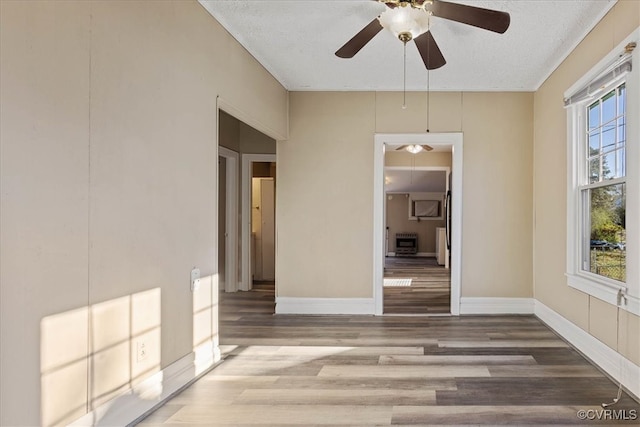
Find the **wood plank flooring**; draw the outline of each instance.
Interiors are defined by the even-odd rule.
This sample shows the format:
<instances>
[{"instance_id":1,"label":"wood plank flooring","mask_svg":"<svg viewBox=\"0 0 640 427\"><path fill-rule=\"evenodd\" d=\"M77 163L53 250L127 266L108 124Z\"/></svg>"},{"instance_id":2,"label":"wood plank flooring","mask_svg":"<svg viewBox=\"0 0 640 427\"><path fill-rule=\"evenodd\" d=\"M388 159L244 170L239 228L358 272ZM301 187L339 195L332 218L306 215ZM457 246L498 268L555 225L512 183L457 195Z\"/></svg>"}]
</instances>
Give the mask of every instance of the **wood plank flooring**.
<instances>
[{"instance_id":1,"label":"wood plank flooring","mask_svg":"<svg viewBox=\"0 0 640 427\"><path fill-rule=\"evenodd\" d=\"M385 257L384 278L412 278L410 287L384 287L383 298L383 314L450 314L450 270L438 265L435 258L417 257Z\"/></svg>"},{"instance_id":2,"label":"wood plank flooring","mask_svg":"<svg viewBox=\"0 0 640 427\"><path fill-rule=\"evenodd\" d=\"M472 316L450 317L364 316L310 316L274 315L274 287L262 284L255 291L222 295L220 306L220 333L225 361L140 423L145 427L212 426L302 426L477 425L638 425L637 420L582 421L576 416L579 410L601 410L602 402L610 402L617 394L617 386L566 343L533 316ZM640 414L640 405L624 394L622 399L613 409L624 410L629 419L633 410Z\"/></svg>"}]
</instances>

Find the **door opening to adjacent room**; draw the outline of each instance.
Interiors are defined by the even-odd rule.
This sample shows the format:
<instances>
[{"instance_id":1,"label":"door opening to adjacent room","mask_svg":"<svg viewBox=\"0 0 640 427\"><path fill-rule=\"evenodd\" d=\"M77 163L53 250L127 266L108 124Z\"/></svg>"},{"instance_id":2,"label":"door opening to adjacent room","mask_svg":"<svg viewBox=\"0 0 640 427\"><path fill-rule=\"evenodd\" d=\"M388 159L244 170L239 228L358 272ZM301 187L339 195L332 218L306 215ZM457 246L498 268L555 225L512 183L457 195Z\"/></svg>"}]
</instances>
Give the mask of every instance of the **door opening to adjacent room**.
<instances>
[{"instance_id":1,"label":"door opening to adjacent room","mask_svg":"<svg viewBox=\"0 0 640 427\"><path fill-rule=\"evenodd\" d=\"M460 294L462 183L462 133L433 134L375 134L374 193L374 295L375 311L376 315L387 314L438 315L459 314Z\"/></svg>"},{"instance_id":2,"label":"door opening to adjacent room","mask_svg":"<svg viewBox=\"0 0 640 427\"><path fill-rule=\"evenodd\" d=\"M218 129L218 270L220 297L221 316L232 315L226 312L225 302L238 297L234 292L239 291L252 291L251 299L269 306L269 310L275 311L275 236L276 140L224 111L219 104ZM239 112L218 100L232 111Z\"/></svg>"},{"instance_id":3,"label":"door opening to adjacent room","mask_svg":"<svg viewBox=\"0 0 640 427\"><path fill-rule=\"evenodd\" d=\"M252 304L246 308L252 310L263 306L271 312L275 312L275 294L276 290L275 273L275 241L276 235L275 230L276 154L242 154L242 161L242 245L242 279L239 290L250 291Z\"/></svg>"},{"instance_id":4,"label":"door opening to adjacent room","mask_svg":"<svg viewBox=\"0 0 640 427\"><path fill-rule=\"evenodd\" d=\"M385 251L383 289L383 314L450 314L450 294L449 241L449 182L451 162L451 147L442 147L435 151L412 154L401 148L388 147L385 154ZM439 166L423 166L427 164Z\"/></svg>"},{"instance_id":5,"label":"door opening to adjacent room","mask_svg":"<svg viewBox=\"0 0 640 427\"><path fill-rule=\"evenodd\" d=\"M252 288L262 285L269 285L275 283L275 162L252 162L251 208L251 258Z\"/></svg>"}]
</instances>

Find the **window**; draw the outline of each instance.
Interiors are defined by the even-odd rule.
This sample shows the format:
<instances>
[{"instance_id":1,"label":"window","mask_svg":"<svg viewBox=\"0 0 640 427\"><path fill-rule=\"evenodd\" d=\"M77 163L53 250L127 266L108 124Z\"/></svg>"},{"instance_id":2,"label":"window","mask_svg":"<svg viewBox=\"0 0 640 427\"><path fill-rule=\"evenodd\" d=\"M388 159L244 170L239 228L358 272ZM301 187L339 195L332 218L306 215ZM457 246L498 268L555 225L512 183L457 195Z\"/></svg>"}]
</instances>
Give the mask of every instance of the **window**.
<instances>
[{"instance_id":1,"label":"window","mask_svg":"<svg viewBox=\"0 0 640 427\"><path fill-rule=\"evenodd\" d=\"M408 220L412 221L435 220L444 220L444 208L445 193L435 192L413 192L407 194L408 200Z\"/></svg>"},{"instance_id":2,"label":"window","mask_svg":"<svg viewBox=\"0 0 640 427\"><path fill-rule=\"evenodd\" d=\"M633 41L639 39L640 31L636 32L565 93L568 122L567 241L567 269L568 285L640 315L640 270L639 265L640 240L638 224L627 224L626 218L638 218L638 202L640 198L638 171L640 171L639 122L640 85L638 79L638 58L632 57Z\"/></svg>"},{"instance_id":3,"label":"window","mask_svg":"<svg viewBox=\"0 0 640 427\"><path fill-rule=\"evenodd\" d=\"M439 200L413 200L413 208L410 216L417 217L441 217L440 202Z\"/></svg>"},{"instance_id":4,"label":"window","mask_svg":"<svg viewBox=\"0 0 640 427\"><path fill-rule=\"evenodd\" d=\"M625 175L626 160L625 153L625 141L626 129L625 116L626 110L625 83L622 83L586 107L585 115L586 119L582 141L584 150L579 150L584 164L583 173L578 182L578 190L581 196L581 246L582 270L594 274L624 283L626 282L626 237L625 224L626 220Z\"/></svg>"}]
</instances>

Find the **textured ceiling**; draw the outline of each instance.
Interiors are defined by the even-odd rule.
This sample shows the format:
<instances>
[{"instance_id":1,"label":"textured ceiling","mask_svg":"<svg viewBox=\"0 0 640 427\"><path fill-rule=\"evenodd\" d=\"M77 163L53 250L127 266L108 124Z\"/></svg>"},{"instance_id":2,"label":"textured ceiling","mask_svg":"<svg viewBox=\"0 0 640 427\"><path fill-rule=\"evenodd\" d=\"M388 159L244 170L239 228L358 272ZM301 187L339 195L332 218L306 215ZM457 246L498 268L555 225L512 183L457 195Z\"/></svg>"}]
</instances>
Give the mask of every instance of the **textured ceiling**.
<instances>
[{"instance_id":1,"label":"textured ceiling","mask_svg":"<svg viewBox=\"0 0 640 427\"><path fill-rule=\"evenodd\" d=\"M384 29L352 59L340 59L333 53L385 9L385 5L369 0L297 0L279 1L257 0L199 0L202 4L284 87L292 91L403 90L403 45ZM511 16L511 25L505 34L498 34L439 18L432 18L431 31L447 61L446 66L430 72L430 89L436 91L535 91L550 74L614 4L617 0L449 0L455 2L508 12ZM407 90L425 90L427 82L426 71L415 46L411 42L407 47Z\"/></svg>"}]
</instances>

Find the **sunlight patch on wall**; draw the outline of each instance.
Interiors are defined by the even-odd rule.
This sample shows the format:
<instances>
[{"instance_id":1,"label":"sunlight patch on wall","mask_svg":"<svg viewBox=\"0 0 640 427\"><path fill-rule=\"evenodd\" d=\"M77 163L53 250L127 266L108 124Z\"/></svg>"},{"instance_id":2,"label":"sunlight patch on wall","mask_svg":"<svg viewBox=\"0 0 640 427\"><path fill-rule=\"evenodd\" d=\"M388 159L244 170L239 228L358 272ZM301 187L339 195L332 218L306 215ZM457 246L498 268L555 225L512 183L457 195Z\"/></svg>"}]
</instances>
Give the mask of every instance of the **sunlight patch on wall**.
<instances>
[{"instance_id":1,"label":"sunlight patch on wall","mask_svg":"<svg viewBox=\"0 0 640 427\"><path fill-rule=\"evenodd\" d=\"M194 362L195 368L195 374L198 375L206 370L219 360L218 350L217 350L219 342L218 333L218 286L219 276L217 275L203 277L200 281L200 287L193 292L193 349L195 356Z\"/></svg>"},{"instance_id":2,"label":"sunlight patch on wall","mask_svg":"<svg viewBox=\"0 0 640 427\"><path fill-rule=\"evenodd\" d=\"M66 424L118 396L131 391L134 386L160 371L161 329L161 289L155 288L150 290L95 304L91 306L46 317L41 320L41 405L43 426Z\"/></svg>"},{"instance_id":3,"label":"sunlight patch on wall","mask_svg":"<svg viewBox=\"0 0 640 427\"><path fill-rule=\"evenodd\" d=\"M59 424L76 418L87 412L88 400L87 386L88 382L88 308L83 308L44 318L41 323L41 410L43 425L50 425Z\"/></svg>"}]
</instances>

